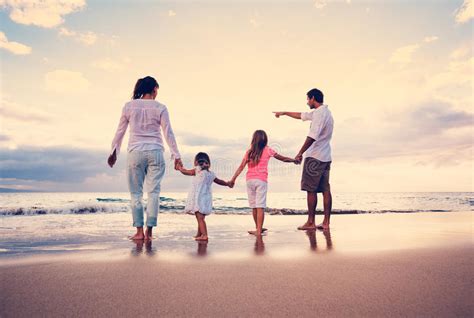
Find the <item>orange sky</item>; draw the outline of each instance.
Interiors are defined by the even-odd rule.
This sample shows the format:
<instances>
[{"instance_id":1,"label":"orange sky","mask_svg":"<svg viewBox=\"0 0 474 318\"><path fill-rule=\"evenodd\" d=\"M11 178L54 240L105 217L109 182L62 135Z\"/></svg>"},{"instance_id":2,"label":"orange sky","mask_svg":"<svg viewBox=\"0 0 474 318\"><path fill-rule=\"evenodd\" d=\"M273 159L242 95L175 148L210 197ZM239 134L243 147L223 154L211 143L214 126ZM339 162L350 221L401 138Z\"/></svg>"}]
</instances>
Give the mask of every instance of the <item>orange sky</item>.
<instances>
[{"instance_id":1,"label":"orange sky","mask_svg":"<svg viewBox=\"0 0 474 318\"><path fill-rule=\"evenodd\" d=\"M53 0L43 2L0 0L1 95L0 132L2 175L0 187L62 191L127 191L124 176L125 146L118 167L112 170L104 164L123 104L128 100L136 78L148 75L156 77L160 84L158 99L168 106L180 149L188 166L197 151L208 151L223 179L229 178L244 152L254 129L266 129L272 144L284 155L294 156L305 139L309 124L285 118L275 119L271 112L277 110L307 111L305 92L316 86L323 91L334 118L332 187L337 191L472 191L473 92L472 71L472 1L425 1L414 4L406 1L202 1L146 1L126 2L73 0L66 4ZM298 191L300 168L273 162L270 179L274 191ZM187 191L188 182L169 170L163 189ZM243 181L236 188L243 190Z\"/></svg>"}]
</instances>

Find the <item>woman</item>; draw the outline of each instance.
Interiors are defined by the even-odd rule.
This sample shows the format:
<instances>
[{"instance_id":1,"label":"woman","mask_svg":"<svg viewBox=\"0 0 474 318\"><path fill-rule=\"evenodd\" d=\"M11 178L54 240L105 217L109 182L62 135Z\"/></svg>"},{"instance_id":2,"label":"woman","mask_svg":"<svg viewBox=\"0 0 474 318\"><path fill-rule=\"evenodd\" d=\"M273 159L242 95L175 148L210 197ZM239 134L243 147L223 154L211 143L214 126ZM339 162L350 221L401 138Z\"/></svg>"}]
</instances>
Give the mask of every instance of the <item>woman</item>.
<instances>
[{"instance_id":1,"label":"woman","mask_svg":"<svg viewBox=\"0 0 474 318\"><path fill-rule=\"evenodd\" d=\"M137 230L131 240L151 240L153 227L157 225L157 219L160 201L160 184L165 172L165 162L163 156L164 149L161 129L174 159L176 170L182 166L180 155L170 122L167 107L155 100L159 86L157 82L153 77L148 76L137 81L133 93L132 100L125 104L115 136L112 142L112 150L107 162L111 168L116 162L124 135L130 124L130 135L128 147L127 168L127 174L129 190L131 194L131 206L133 218L133 225ZM147 216L146 223L146 234L143 230L144 220L142 199L143 195L143 184L146 178L148 193L148 199L146 211Z\"/></svg>"}]
</instances>

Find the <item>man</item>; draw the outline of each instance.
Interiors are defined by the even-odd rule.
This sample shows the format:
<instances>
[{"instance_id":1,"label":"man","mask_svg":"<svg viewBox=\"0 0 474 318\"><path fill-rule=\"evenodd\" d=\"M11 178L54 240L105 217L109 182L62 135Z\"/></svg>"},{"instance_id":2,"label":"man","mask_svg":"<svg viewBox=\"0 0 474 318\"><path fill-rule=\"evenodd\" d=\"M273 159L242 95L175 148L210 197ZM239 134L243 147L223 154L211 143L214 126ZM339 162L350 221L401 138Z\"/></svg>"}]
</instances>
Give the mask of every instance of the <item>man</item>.
<instances>
[{"instance_id":1,"label":"man","mask_svg":"<svg viewBox=\"0 0 474 318\"><path fill-rule=\"evenodd\" d=\"M329 181L329 173L332 160L330 142L333 131L333 117L327 105L323 104L324 100L324 95L319 89L313 88L307 94L307 105L314 111L308 112L274 112L276 117L285 116L306 121L311 121L310 130L306 139L295 159L299 161L303 160L303 154L305 154L301 184L301 190L307 192L308 215L308 219L306 223L298 228L300 230L329 229L332 204L332 199ZM317 192L323 192L324 214L324 219L322 223L318 225L315 224L315 217L317 202Z\"/></svg>"}]
</instances>

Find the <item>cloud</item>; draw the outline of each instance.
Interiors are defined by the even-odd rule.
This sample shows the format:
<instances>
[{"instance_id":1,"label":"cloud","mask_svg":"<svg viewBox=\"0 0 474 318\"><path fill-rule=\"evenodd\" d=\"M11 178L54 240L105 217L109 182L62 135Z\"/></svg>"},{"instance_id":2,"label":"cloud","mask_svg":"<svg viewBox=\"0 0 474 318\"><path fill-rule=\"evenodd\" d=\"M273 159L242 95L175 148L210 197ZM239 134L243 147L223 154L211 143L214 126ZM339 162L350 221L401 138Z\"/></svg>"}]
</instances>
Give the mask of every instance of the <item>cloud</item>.
<instances>
[{"instance_id":1,"label":"cloud","mask_svg":"<svg viewBox=\"0 0 474 318\"><path fill-rule=\"evenodd\" d=\"M169 10L168 12L168 16L171 17L172 17L176 16L176 12L172 10Z\"/></svg>"},{"instance_id":2,"label":"cloud","mask_svg":"<svg viewBox=\"0 0 474 318\"><path fill-rule=\"evenodd\" d=\"M470 130L473 119L472 112L456 110L452 104L434 100L412 105L407 110L381 115L374 119L354 118L335 125L335 137L332 142L334 159L338 166L375 160L390 164L401 162L415 164L421 162L425 165L436 167L450 167L470 161L472 150ZM106 166L105 161L108 148L103 151L65 147L54 147L44 148L23 146L17 149L0 149L0 184L8 183L18 187L56 191L127 191L125 172L125 156L120 157L118 164L113 170ZM205 151L211 156L212 168L220 178L226 179L232 176L250 142L250 138L227 139L176 131L176 134L185 165L190 168L195 154L199 151ZM272 188L283 192L296 189L301 171L301 167L272 160L269 167L272 180ZM187 191L191 179L180 175L171 168L171 163L167 161L167 172L162 184L163 191ZM289 137L279 140L270 140L270 146L284 155L291 156L304 141L304 132L301 136ZM236 190L244 191L244 178Z\"/></svg>"},{"instance_id":3,"label":"cloud","mask_svg":"<svg viewBox=\"0 0 474 318\"><path fill-rule=\"evenodd\" d=\"M96 33L90 31L81 33L82 32L78 32L71 30L70 30L64 27L61 27L58 32L60 36L71 37L72 37L77 41L87 46L90 46L97 42L98 36Z\"/></svg>"},{"instance_id":4,"label":"cloud","mask_svg":"<svg viewBox=\"0 0 474 318\"><path fill-rule=\"evenodd\" d=\"M126 166L126 160L120 158L112 170L106 163L108 153L89 149L81 149L69 147L39 147L25 146L14 149L0 148L0 184L11 188L28 189L46 191L114 191L118 192L127 191ZM166 170L162 185L162 190L169 191L187 191L190 184L191 178L183 176L172 168L172 162L166 162ZM216 160L213 165L219 166ZM236 165L232 165L233 170ZM190 160L186 161L189 165Z\"/></svg>"},{"instance_id":5,"label":"cloud","mask_svg":"<svg viewBox=\"0 0 474 318\"><path fill-rule=\"evenodd\" d=\"M436 96L439 98L448 99L452 101L456 101L458 108L472 109L472 85L473 83L472 76L474 64L474 57L472 57L451 59L445 68L441 69L439 73L430 76L426 78L426 89L432 96Z\"/></svg>"},{"instance_id":6,"label":"cloud","mask_svg":"<svg viewBox=\"0 0 474 318\"><path fill-rule=\"evenodd\" d=\"M459 47L458 48L451 52L450 57L452 59L457 60L465 58L470 55L472 54L472 48L470 44L466 44Z\"/></svg>"},{"instance_id":7,"label":"cloud","mask_svg":"<svg viewBox=\"0 0 474 318\"><path fill-rule=\"evenodd\" d=\"M87 91L90 84L88 80L84 77L82 73L66 70L57 70L46 73L44 77L45 83L45 88L49 91L60 93L78 93Z\"/></svg>"},{"instance_id":8,"label":"cloud","mask_svg":"<svg viewBox=\"0 0 474 318\"><path fill-rule=\"evenodd\" d=\"M18 24L33 25L46 28L56 27L64 22L64 16L82 9L86 6L85 0L4 0L0 0L0 6L9 10L9 18Z\"/></svg>"},{"instance_id":9,"label":"cloud","mask_svg":"<svg viewBox=\"0 0 474 318\"><path fill-rule=\"evenodd\" d=\"M105 71L110 72L120 71L126 68L127 65L131 62L130 58L127 57L119 59L105 58L98 60L97 60L92 63L92 66Z\"/></svg>"},{"instance_id":10,"label":"cloud","mask_svg":"<svg viewBox=\"0 0 474 318\"><path fill-rule=\"evenodd\" d=\"M333 144L334 157L341 161L353 161L383 159L393 159L399 157L411 159L419 155L432 159L428 161L437 162L439 153L461 160L470 160L467 155L472 147L470 130L474 122L474 117L472 112L456 110L453 104L438 100L429 100L411 106L404 111L393 112L378 116L378 118L367 120L361 117L348 119L336 127L336 132Z\"/></svg>"},{"instance_id":11,"label":"cloud","mask_svg":"<svg viewBox=\"0 0 474 318\"><path fill-rule=\"evenodd\" d=\"M6 36L3 32L0 32L0 48L2 48L16 55L26 55L31 54L32 48L26 45L16 42L9 41Z\"/></svg>"},{"instance_id":12,"label":"cloud","mask_svg":"<svg viewBox=\"0 0 474 318\"><path fill-rule=\"evenodd\" d=\"M223 146L221 147L232 145L230 146L238 147L243 146L249 143L241 140L237 140L221 139L188 132L177 132L180 140L180 143L187 146Z\"/></svg>"},{"instance_id":13,"label":"cloud","mask_svg":"<svg viewBox=\"0 0 474 318\"><path fill-rule=\"evenodd\" d=\"M401 126L402 130L396 134L399 136L403 136L411 140L415 140L429 136L436 136L440 135L447 130L467 127L473 124L473 114L465 111L456 110L451 104L440 101L428 101L409 108L407 112L401 113L395 116L393 114L386 118L387 122L390 120L396 121L398 126Z\"/></svg>"},{"instance_id":14,"label":"cloud","mask_svg":"<svg viewBox=\"0 0 474 318\"><path fill-rule=\"evenodd\" d=\"M331 3L342 2L339 0L315 0L313 5L316 9L321 10L319 9L323 9L329 4L327 3L333 2ZM344 2L349 5L353 2L350 0L345 0Z\"/></svg>"},{"instance_id":15,"label":"cloud","mask_svg":"<svg viewBox=\"0 0 474 318\"><path fill-rule=\"evenodd\" d=\"M261 26L262 24L260 17L261 18L260 14L257 12L256 12L250 17L249 22L254 28L257 28Z\"/></svg>"},{"instance_id":16,"label":"cloud","mask_svg":"<svg viewBox=\"0 0 474 318\"><path fill-rule=\"evenodd\" d=\"M9 141L11 140L10 136L6 135L7 134L0 133L0 142Z\"/></svg>"},{"instance_id":17,"label":"cloud","mask_svg":"<svg viewBox=\"0 0 474 318\"><path fill-rule=\"evenodd\" d=\"M55 124L56 115L40 109L41 108L38 103L30 104L21 104L12 100L6 93L5 96L0 97L0 132L9 138L0 138L0 147L4 148L13 149L17 147L19 143L28 143L32 144L36 142L44 143L47 142L44 138L46 137L48 141L51 140L47 135L46 131Z\"/></svg>"},{"instance_id":18,"label":"cloud","mask_svg":"<svg viewBox=\"0 0 474 318\"><path fill-rule=\"evenodd\" d=\"M251 25L255 28L259 27L261 24L262 23L258 21L254 18L250 18L250 20L249 21Z\"/></svg>"},{"instance_id":19,"label":"cloud","mask_svg":"<svg viewBox=\"0 0 474 318\"><path fill-rule=\"evenodd\" d=\"M49 181L64 182L82 182L86 178L107 171L106 158L106 153L99 152L80 149L53 147L49 148L27 147L20 147L20 148L9 150L3 148L0 152L0 178L11 178L23 180Z\"/></svg>"},{"instance_id":20,"label":"cloud","mask_svg":"<svg viewBox=\"0 0 474 318\"><path fill-rule=\"evenodd\" d=\"M472 0L464 0L464 1L461 7L456 10L455 14L455 19L456 23L461 24L465 23L472 19L474 16L474 1Z\"/></svg>"},{"instance_id":21,"label":"cloud","mask_svg":"<svg viewBox=\"0 0 474 318\"><path fill-rule=\"evenodd\" d=\"M64 27L61 27L58 32L60 36L72 37L76 35L76 32L68 29Z\"/></svg>"},{"instance_id":22,"label":"cloud","mask_svg":"<svg viewBox=\"0 0 474 318\"><path fill-rule=\"evenodd\" d=\"M316 0L314 3L314 7L317 9L322 9L327 6L327 1L323 0Z\"/></svg>"},{"instance_id":23,"label":"cloud","mask_svg":"<svg viewBox=\"0 0 474 318\"><path fill-rule=\"evenodd\" d=\"M395 50L392 54L389 60L389 63L402 65L411 63L413 60L413 54L417 51L426 43L426 44L431 43L439 39L438 38L437 36L427 36L429 37L425 37L421 43L414 44L401 47Z\"/></svg>"},{"instance_id":24,"label":"cloud","mask_svg":"<svg viewBox=\"0 0 474 318\"><path fill-rule=\"evenodd\" d=\"M412 55L420 48L420 44L413 44L415 45L410 45L398 48L392 55L390 58L389 62L391 63L398 64L407 64L412 62Z\"/></svg>"},{"instance_id":25,"label":"cloud","mask_svg":"<svg viewBox=\"0 0 474 318\"><path fill-rule=\"evenodd\" d=\"M192 159L197 152L202 151L212 153L218 156L222 160L234 161L239 164L245 152L249 147L251 141L250 138L228 139L223 139L186 132L182 132L176 131L179 147L187 150L183 153ZM270 139L268 145L274 149L279 153L288 155L297 153L298 149L304 141L305 136L303 134L302 138L294 137L283 139Z\"/></svg>"},{"instance_id":26,"label":"cloud","mask_svg":"<svg viewBox=\"0 0 474 318\"><path fill-rule=\"evenodd\" d=\"M115 35L113 35L109 37L106 41L106 43L110 45L111 46L116 46L119 41L119 36Z\"/></svg>"},{"instance_id":27,"label":"cloud","mask_svg":"<svg viewBox=\"0 0 474 318\"><path fill-rule=\"evenodd\" d=\"M51 114L49 114L36 110L31 107L26 107L3 97L0 101L0 113L2 120L8 119L12 119L18 121L29 122L33 122L48 123L52 118Z\"/></svg>"},{"instance_id":28,"label":"cloud","mask_svg":"<svg viewBox=\"0 0 474 318\"><path fill-rule=\"evenodd\" d=\"M423 41L426 43L430 43L438 40L439 38L436 36L428 36L430 37L425 37Z\"/></svg>"},{"instance_id":29,"label":"cloud","mask_svg":"<svg viewBox=\"0 0 474 318\"><path fill-rule=\"evenodd\" d=\"M78 40L82 43L88 46L89 46L95 43L98 37L94 32L89 31L89 32L84 33L80 33L78 36Z\"/></svg>"}]
</instances>

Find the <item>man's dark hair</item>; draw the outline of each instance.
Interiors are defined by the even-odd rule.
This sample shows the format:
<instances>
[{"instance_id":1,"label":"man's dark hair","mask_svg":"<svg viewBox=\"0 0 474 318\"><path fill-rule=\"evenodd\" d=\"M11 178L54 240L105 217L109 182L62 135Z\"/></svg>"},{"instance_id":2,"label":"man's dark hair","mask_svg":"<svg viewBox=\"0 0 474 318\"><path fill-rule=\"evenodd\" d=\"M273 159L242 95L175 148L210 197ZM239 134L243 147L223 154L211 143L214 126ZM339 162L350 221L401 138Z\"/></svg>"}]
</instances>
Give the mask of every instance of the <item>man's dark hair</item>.
<instances>
[{"instance_id":1,"label":"man's dark hair","mask_svg":"<svg viewBox=\"0 0 474 318\"><path fill-rule=\"evenodd\" d=\"M318 89L314 88L307 92L307 95L309 99L314 98L317 102L322 104L324 101L324 96L322 92Z\"/></svg>"}]
</instances>

